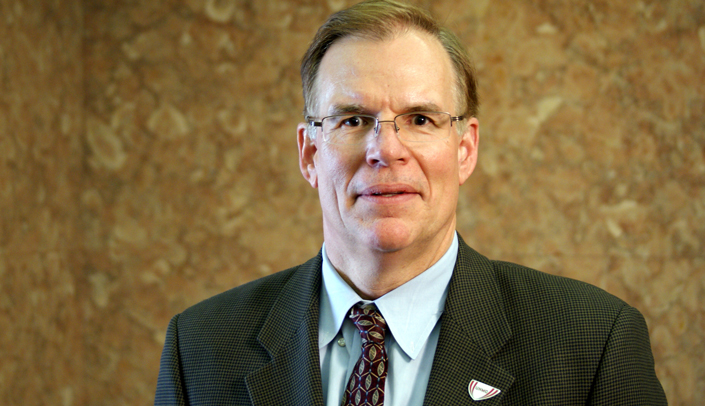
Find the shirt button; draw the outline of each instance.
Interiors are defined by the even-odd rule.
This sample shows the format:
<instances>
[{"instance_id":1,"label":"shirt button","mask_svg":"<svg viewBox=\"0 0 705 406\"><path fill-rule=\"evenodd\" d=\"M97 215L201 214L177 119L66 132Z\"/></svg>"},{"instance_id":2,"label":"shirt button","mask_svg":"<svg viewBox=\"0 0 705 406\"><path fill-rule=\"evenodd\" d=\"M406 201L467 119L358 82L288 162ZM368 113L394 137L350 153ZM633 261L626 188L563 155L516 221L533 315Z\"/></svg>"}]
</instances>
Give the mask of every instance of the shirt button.
<instances>
[{"instance_id":1,"label":"shirt button","mask_svg":"<svg viewBox=\"0 0 705 406\"><path fill-rule=\"evenodd\" d=\"M345 347L346 345L345 339L343 337L339 337L341 338L338 338L337 343L340 347Z\"/></svg>"}]
</instances>

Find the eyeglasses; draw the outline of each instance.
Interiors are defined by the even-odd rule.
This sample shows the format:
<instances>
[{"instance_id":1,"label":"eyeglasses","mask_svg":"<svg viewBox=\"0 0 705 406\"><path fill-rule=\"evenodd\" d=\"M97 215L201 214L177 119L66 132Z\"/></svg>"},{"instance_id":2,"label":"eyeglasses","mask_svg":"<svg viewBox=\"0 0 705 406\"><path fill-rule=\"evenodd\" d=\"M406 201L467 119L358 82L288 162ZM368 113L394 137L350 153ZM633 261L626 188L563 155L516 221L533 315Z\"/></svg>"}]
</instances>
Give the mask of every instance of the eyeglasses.
<instances>
[{"instance_id":1,"label":"eyeglasses","mask_svg":"<svg viewBox=\"0 0 705 406\"><path fill-rule=\"evenodd\" d=\"M412 142L430 142L448 138L453 122L464 120L464 116L453 116L446 112L438 112L418 111L398 115L392 120L379 120L376 116L367 115L343 114L327 116L318 121L308 115L306 119L309 124L316 127L321 127L324 141L332 144L351 145L357 145L365 142L369 134L379 135L381 124L386 122L393 123L395 131L400 140Z\"/></svg>"}]
</instances>

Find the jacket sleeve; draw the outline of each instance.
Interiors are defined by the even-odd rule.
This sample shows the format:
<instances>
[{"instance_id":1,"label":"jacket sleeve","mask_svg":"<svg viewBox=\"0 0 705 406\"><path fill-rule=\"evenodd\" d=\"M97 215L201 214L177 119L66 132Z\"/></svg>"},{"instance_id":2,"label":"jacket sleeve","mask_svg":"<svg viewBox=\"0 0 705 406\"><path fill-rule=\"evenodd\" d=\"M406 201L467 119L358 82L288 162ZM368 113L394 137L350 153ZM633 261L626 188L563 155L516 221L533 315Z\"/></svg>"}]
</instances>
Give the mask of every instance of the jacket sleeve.
<instances>
[{"instance_id":1,"label":"jacket sleeve","mask_svg":"<svg viewBox=\"0 0 705 406\"><path fill-rule=\"evenodd\" d=\"M155 406L187 406L188 402L184 395L182 368L180 360L178 332L177 324L179 315L175 315L171 320L166 335L165 343L161 357L155 400Z\"/></svg>"},{"instance_id":2,"label":"jacket sleeve","mask_svg":"<svg viewBox=\"0 0 705 406\"><path fill-rule=\"evenodd\" d=\"M665 394L654 370L654 362L650 344L647 326L643 316L635 308L625 305L616 319L604 350L588 400L588 405L667 405Z\"/></svg>"}]
</instances>

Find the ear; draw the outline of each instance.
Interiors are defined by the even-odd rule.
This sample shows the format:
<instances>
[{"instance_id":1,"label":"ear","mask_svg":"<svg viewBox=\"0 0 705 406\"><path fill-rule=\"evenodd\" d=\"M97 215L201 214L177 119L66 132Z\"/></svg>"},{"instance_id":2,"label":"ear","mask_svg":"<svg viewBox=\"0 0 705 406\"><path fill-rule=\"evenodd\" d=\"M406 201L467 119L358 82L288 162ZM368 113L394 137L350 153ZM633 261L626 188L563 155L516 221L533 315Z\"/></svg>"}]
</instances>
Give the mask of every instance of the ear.
<instances>
[{"instance_id":1,"label":"ear","mask_svg":"<svg viewBox=\"0 0 705 406\"><path fill-rule=\"evenodd\" d=\"M299 123L297 127L297 138L299 157L299 164L301 172L304 178L310 183L312 187L317 188L318 184L317 174L315 164L315 155L317 151L317 148L314 141L308 135L308 123Z\"/></svg>"},{"instance_id":2,"label":"ear","mask_svg":"<svg viewBox=\"0 0 705 406\"><path fill-rule=\"evenodd\" d=\"M459 164L459 184L461 185L467 180L474 170L476 166L478 154L479 136L479 122L477 118L473 117L468 120L466 129L460 139L459 144L458 156Z\"/></svg>"}]
</instances>

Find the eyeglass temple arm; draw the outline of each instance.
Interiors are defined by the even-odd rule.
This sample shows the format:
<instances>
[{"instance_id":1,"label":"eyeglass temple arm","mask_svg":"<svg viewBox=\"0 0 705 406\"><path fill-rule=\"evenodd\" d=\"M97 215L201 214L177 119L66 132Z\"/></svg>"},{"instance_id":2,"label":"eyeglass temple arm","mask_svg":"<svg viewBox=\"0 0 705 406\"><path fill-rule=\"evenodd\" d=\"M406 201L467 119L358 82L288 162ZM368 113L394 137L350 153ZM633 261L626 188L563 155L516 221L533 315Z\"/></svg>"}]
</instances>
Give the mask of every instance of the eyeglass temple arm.
<instances>
[{"instance_id":1,"label":"eyeglass temple arm","mask_svg":"<svg viewBox=\"0 0 705 406\"><path fill-rule=\"evenodd\" d=\"M318 127L322 127L322 121L315 121L315 119L309 116L306 116L305 118L309 125L315 126Z\"/></svg>"},{"instance_id":2,"label":"eyeglass temple arm","mask_svg":"<svg viewBox=\"0 0 705 406\"><path fill-rule=\"evenodd\" d=\"M465 120L464 119L467 117L463 116L454 116L456 117L451 116L451 127L453 122Z\"/></svg>"}]
</instances>

